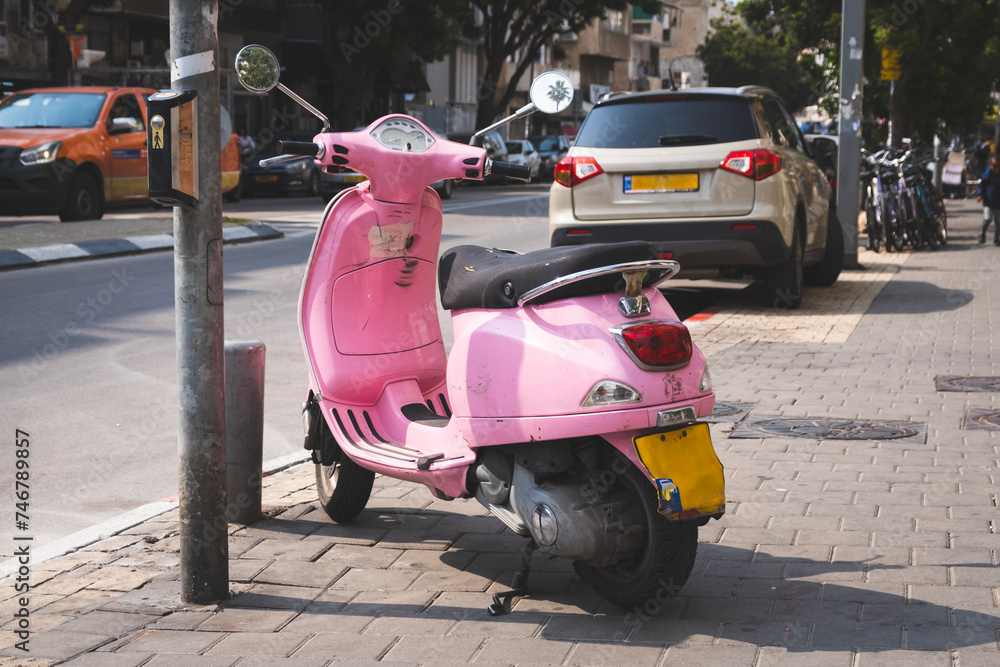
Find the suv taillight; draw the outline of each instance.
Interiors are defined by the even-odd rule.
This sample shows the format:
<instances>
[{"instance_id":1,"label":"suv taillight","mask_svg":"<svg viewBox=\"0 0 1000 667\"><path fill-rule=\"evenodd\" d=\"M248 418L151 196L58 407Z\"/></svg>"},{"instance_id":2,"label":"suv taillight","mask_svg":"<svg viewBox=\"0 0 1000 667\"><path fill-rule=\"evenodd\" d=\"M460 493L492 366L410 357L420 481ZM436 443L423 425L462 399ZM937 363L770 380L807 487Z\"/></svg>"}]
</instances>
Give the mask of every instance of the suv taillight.
<instances>
[{"instance_id":1,"label":"suv taillight","mask_svg":"<svg viewBox=\"0 0 1000 667\"><path fill-rule=\"evenodd\" d=\"M755 180L761 180L780 171L782 167L782 159L780 154L765 148L759 148L754 150L736 151L729 154L721 163L721 168Z\"/></svg>"},{"instance_id":2,"label":"suv taillight","mask_svg":"<svg viewBox=\"0 0 1000 667\"><path fill-rule=\"evenodd\" d=\"M554 167L554 180L563 186L572 187L604 172L594 158L588 157L575 157L565 156Z\"/></svg>"},{"instance_id":3,"label":"suv taillight","mask_svg":"<svg viewBox=\"0 0 1000 667\"><path fill-rule=\"evenodd\" d=\"M675 369L687 365L692 358L693 346L689 330L683 323L676 321L646 321L622 327L616 331L620 341L633 358L642 366L661 369Z\"/></svg>"}]
</instances>

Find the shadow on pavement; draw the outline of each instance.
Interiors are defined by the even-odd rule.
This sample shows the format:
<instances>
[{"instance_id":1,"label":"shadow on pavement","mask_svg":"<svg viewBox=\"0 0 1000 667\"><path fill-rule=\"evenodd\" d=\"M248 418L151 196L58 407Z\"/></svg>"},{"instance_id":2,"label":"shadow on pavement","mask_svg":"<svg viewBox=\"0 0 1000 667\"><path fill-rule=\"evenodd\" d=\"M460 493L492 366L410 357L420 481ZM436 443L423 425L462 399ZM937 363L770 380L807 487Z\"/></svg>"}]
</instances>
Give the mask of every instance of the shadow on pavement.
<instances>
[{"instance_id":1,"label":"shadow on pavement","mask_svg":"<svg viewBox=\"0 0 1000 667\"><path fill-rule=\"evenodd\" d=\"M754 549L700 542L694 573L674 598L656 597L637 609L623 610L602 600L575 575L570 562L536 555L529 581L530 595L519 599L509 615L494 619L485 611L493 592L508 589L522 539L508 532L495 518L389 508L363 512L356 524L331 524L315 509L294 521L268 520L248 529L333 538L355 534L373 541L367 548L354 547L358 559L370 554L369 564L339 563L388 580L408 571L407 557L420 559L421 571L454 585L444 587L418 584L382 590L370 583L354 590L346 573L327 587L310 585L306 571L296 586L277 587L251 582L225 606L301 610L297 623L346 631L367 623L362 616L411 621L448 619L470 623L467 634L527 636L513 626L541 626L532 636L554 641L661 646L717 643L783 647L790 652L892 651L901 649L939 651L982 646L995 650L1000 614L989 599L976 599L982 589L917 583L905 576L909 565L876 560L831 562L801 557L770 554L767 544ZM395 529L416 541L422 536L450 540L451 546L440 551L392 542ZM956 562L940 569L994 568L993 563L976 563L956 552ZM318 560L333 563L337 543ZM502 540L501 553L485 547L492 540ZM937 595L939 603L924 598Z\"/></svg>"}]
</instances>

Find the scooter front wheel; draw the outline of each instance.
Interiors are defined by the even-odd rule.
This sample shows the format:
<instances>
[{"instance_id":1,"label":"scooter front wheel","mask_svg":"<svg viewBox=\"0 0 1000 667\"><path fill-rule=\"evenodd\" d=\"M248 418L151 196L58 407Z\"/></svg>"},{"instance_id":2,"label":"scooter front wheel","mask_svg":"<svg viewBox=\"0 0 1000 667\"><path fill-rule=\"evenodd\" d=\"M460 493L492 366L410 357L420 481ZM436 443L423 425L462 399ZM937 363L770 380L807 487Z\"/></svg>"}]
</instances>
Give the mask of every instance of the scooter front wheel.
<instances>
[{"instance_id":1,"label":"scooter front wheel","mask_svg":"<svg viewBox=\"0 0 1000 667\"><path fill-rule=\"evenodd\" d=\"M360 466L346 455L341 455L340 460L329 466L316 463L316 485L320 504L329 517L337 523L349 521L357 516L365 508L372 490L375 473Z\"/></svg>"},{"instance_id":2,"label":"scooter front wheel","mask_svg":"<svg viewBox=\"0 0 1000 667\"><path fill-rule=\"evenodd\" d=\"M658 501L652 485L639 471L632 468L625 474L619 476L616 482L622 492L644 513L646 528L645 544L631 558L610 566L597 567L575 562L574 566L581 579L593 586L602 597L626 609L643 609L651 599L661 604L667 599L676 595L687 580L693 568L697 546L698 524L693 521L670 521L658 512Z\"/></svg>"}]
</instances>

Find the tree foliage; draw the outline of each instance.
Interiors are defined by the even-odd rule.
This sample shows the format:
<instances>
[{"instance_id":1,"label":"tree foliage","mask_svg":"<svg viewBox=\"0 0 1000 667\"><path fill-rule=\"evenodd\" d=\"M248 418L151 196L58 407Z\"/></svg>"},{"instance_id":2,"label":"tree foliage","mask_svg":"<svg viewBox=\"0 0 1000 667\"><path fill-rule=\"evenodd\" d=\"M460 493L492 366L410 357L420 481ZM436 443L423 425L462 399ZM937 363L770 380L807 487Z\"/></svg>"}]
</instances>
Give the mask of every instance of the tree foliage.
<instances>
[{"instance_id":1,"label":"tree foliage","mask_svg":"<svg viewBox=\"0 0 1000 667\"><path fill-rule=\"evenodd\" d=\"M866 120L892 118L895 140L905 135L928 139L944 127L952 131L976 129L993 104L991 95L1000 82L1000 0L867 0L864 58L865 85L863 111ZM771 25L792 48L811 51L824 59L825 66L810 71L812 86L833 114L837 110L839 78L841 0L745 0L737 8L752 30ZM883 47L899 54L899 76L894 86L881 79L881 58Z\"/></svg>"},{"instance_id":2,"label":"tree foliage","mask_svg":"<svg viewBox=\"0 0 1000 667\"><path fill-rule=\"evenodd\" d=\"M557 35L579 32L597 18L605 18L607 10L627 10L631 6L623 0L472 0L471 4L479 13L464 16L464 34L473 39L482 38L485 65L478 81L477 127L485 127L505 113L516 91L519 82L533 62L537 61L543 46L551 44ZM662 3L656 0L640 0L631 3L650 13L657 13L662 10ZM506 81L502 80L505 63L513 61L513 67L507 73Z\"/></svg>"},{"instance_id":3,"label":"tree foliage","mask_svg":"<svg viewBox=\"0 0 1000 667\"><path fill-rule=\"evenodd\" d=\"M460 23L464 25L470 12L468 3L462 0L422 0L418 2L403 0L339 0L335 3L316 0L314 6L320 18L322 54L333 82L324 108L333 108L333 125L339 128L349 128L370 120L363 104L364 97L371 89L372 82L385 77L388 72L405 68L415 61L434 62L453 52L460 40ZM385 109L377 109L376 113L384 113Z\"/></svg>"},{"instance_id":4,"label":"tree foliage","mask_svg":"<svg viewBox=\"0 0 1000 667\"><path fill-rule=\"evenodd\" d=\"M722 18L713 19L710 25L711 31L704 44L698 47L696 54L704 64L710 85L728 87L751 85L767 86L779 94L792 109L815 103L820 95L812 83L816 76L811 70L820 68L815 59L803 58L800 50L778 30L771 17L755 17L728 9Z\"/></svg>"}]
</instances>

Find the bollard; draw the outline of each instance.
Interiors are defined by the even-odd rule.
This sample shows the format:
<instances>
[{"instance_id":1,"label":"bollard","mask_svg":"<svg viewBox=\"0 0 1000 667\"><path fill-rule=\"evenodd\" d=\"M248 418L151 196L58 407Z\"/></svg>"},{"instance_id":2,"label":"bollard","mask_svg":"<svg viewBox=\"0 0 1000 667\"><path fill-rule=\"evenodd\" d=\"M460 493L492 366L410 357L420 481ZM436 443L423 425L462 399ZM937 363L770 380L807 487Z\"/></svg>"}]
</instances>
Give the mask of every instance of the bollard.
<instances>
[{"instance_id":1,"label":"bollard","mask_svg":"<svg viewBox=\"0 0 1000 667\"><path fill-rule=\"evenodd\" d=\"M225 341L227 488L226 518L230 523L251 524L262 518L261 484L263 457L263 428L265 345L260 341Z\"/></svg>"}]
</instances>

